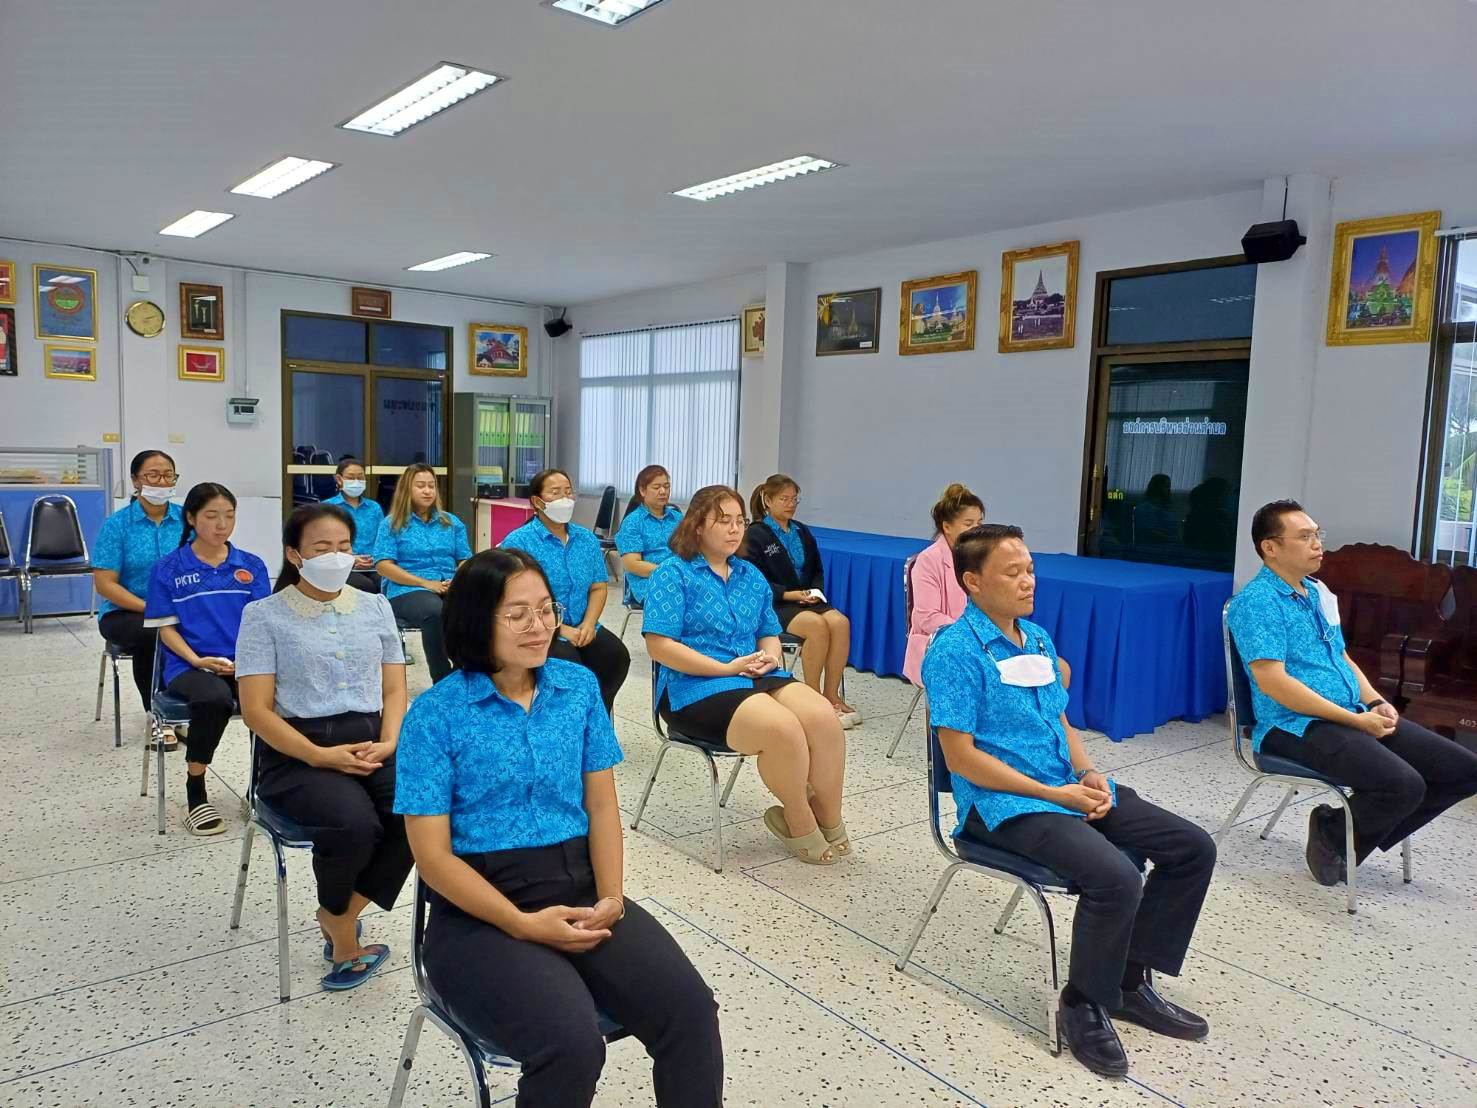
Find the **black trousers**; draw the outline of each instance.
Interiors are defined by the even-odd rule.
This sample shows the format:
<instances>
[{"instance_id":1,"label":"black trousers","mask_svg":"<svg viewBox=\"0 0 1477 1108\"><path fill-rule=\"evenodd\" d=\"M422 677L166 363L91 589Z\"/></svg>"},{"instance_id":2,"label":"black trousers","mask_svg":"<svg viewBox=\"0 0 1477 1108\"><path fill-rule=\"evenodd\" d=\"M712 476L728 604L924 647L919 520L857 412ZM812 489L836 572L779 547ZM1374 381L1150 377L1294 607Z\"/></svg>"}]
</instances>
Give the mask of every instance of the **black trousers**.
<instances>
[{"instance_id":1,"label":"black trousers","mask_svg":"<svg viewBox=\"0 0 1477 1108\"><path fill-rule=\"evenodd\" d=\"M257 793L265 803L305 829L313 844L313 858L320 905L331 914L342 915L356 891L387 911L392 910L413 864L402 816L394 814L395 762L393 756L370 775L362 777L316 768L261 743L259 748ZM381 720L378 714L346 713L321 718L293 718L286 721L318 746L327 747L378 740Z\"/></svg>"},{"instance_id":2,"label":"black trousers","mask_svg":"<svg viewBox=\"0 0 1477 1108\"><path fill-rule=\"evenodd\" d=\"M351 573L347 581L348 585L361 591L377 594L381 591L380 579L378 573L372 571L356 571Z\"/></svg>"},{"instance_id":3,"label":"black trousers","mask_svg":"<svg viewBox=\"0 0 1477 1108\"><path fill-rule=\"evenodd\" d=\"M599 626L592 641L580 649L563 638L555 637L550 649L550 656L579 663L590 669L596 676L600 686L602 699L608 713L613 711L615 699L627 676L630 665L630 654L623 642L607 628Z\"/></svg>"},{"instance_id":4,"label":"black trousers","mask_svg":"<svg viewBox=\"0 0 1477 1108\"><path fill-rule=\"evenodd\" d=\"M390 606L397 619L420 630L424 654L433 683L445 677L452 669L445 650L442 623L443 598L422 588L390 598Z\"/></svg>"},{"instance_id":5,"label":"black trousers","mask_svg":"<svg viewBox=\"0 0 1477 1108\"><path fill-rule=\"evenodd\" d=\"M979 840L1026 857L1055 870L1081 889L1073 929L1068 980L1087 998L1111 1011L1122 1005L1121 984L1128 961L1172 975L1179 974L1212 877L1216 856L1214 841L1202 828L1139 797L1133 789L1118 783L1117 802L1108 814L1095 822L1058 813L1031 813L1008 820L991 833L975 811L969 813L966 831ZM1154 863L1146 882L1118 847L1126 848Z\"/></svg>"},{"instance_id":6,"label":"black trousers","mask_svg":"<svg viewBox=\"0 0 1477 1108\"><path fill-rule=\"evenodd\" d=\"M236 708L236 681L203 670L190 669L176 676L167 686L168 691L187 700L189 704L190 720L186 744L186 761L210 765L225 728Z\"/></svg>"},{"instance_id":7,"label":"black trousers","mask_svg":"<svg viewBox=\"0 0 1477 1108\"><path fill-rule=\"evenodd\" d=\"M1312 722L1301 739L1279 728L1267 732L1260 750L1293 760L1351 788L1349 800L1354 820L1356 863L1362 863L1374 849L1390 850L1456 803L1477 793L1477 755L1455 742L1402 718L1392 734L1381 740L1353 728L1322 720ZM1341 854L1345 840L1342 808L1325 826Z\"/></svg>"},{"instance_id":8,"label":"black trousers","mask_svg":"<svg viewBox=\"0 0 1477 1108\"><path fill-rule=\"evenodd\" d=\"M520 940L433 895L422 957L434 988L460 1021L522 1063L517 1099L518 1108L586 1108L592 1101L605 1058L605 1045L597 1025L597 1009L616 1020L644 1045L653 1060L654 1101L661 1108L718 1108L723 1102L723 1059L716 1003L708 986L667 931L637 904L627 900L625 917L613 925L611 937L589 952L569 956L547 946ZM546 847L461 856L464 860L523 911L535 911L555 905L590 906L598 899L585 836Z\"/></svg>"},{"instance_id":9,"label":"black trousers","mask_svg":"<svg viewBox=\"0 0 1477 1108\"><path fill-rule=\"evenodd\" d=\"M149 709L151 701L151 686L157 629L143 627L143 613L116 609L102 616L99 622L99 630L104 639L118 646L130 655L133 679L145 711Z\"/></svg>"}]
</instances>

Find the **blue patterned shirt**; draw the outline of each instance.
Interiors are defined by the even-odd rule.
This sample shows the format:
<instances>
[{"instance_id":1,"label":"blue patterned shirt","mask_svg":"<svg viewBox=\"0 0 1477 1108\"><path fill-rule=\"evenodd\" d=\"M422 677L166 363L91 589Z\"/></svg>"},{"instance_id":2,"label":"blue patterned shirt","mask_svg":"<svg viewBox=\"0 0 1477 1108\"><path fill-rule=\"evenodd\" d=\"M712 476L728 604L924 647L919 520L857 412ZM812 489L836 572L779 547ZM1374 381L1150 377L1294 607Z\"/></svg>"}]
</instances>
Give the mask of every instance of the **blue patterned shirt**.
<instances>
[{"instance_id":1,"label":"blue patterned shirt","mask_svg":"<svg viewBox=\"0 0 1477 1108\"><path fill-rule=\"evenodd\" d=\"M623 757L593 673L579 664L551 658L535 672L537 686L529 710L499 694L489 675L456 670L416 698L403 722L398 746L394 812L405 815L449 815L453 853L460 855L553 845L589 833L582 775L610 769Z\"/></svg>"},{"instance_id":2,"label":"blue patterned shirt","mask_svg":"<svg viewBox=\"0 0 1477 1108\"><path fill-rule=\"evenodd\" d=\"M567 526L567 543L555 535L537 517L508 534L499 545L505 548L522 550L538 561L548 579L554 599L565 608L564 622L572 627L578 625L586 615L591 587L597 583L607 583L609 575L600 541L590 529L572 523Z\"/></svg>"},{"instance_id":3,"label":"blue patterned shirt","mask_svg":"<svg viewBox=\"0 0 1477 1108\"><path fill-rule=\"evenodd\" d=\"M472 557L465 526L458 517L442 512L442 519L446 525L438 521L429 522L412 512L404 528L395 531L388 516L381 522L371 555L377 563L386 560L393 562L401 569L413 575L429 581L449 581L454 577L458 563ZM415 591L420 587L396 583L385 579L385 595L390 598Z\"/></svg>"},{"instance_id":4,"label":"blue patterned shirt","mask_svg":"<svg viewBox=\"0 0 1477 1108\"><path fill-rule=\"evenodd\" d=\"M670 558L652 576L643 616L643 634L669 637L711 659L725 663L756 650L759 638L779 636L781 629L772 604L772 592L762 572L751 563L735 556L728 559L729 577L725 583L700 554L689 560ZM672 710L679 710L718 692L753 688L754 680L740 676L693 676L663 667L659 667L657 703L666 691ZM769 676L789 676L785 670L776 670Z\"/></svg>"},{"instance_id":5,"label":"blue patterned shirt","mask_svg":"<svg viewBox=\"0 0 1477 1108\"><path fill-rule=\"evenodd\" d=\"M353 552L357 555L371 555L375 547L380 526L385 517L383 510L377 502L366 496L360 498L360 502L357 508L349 504L341 493L323 501L323 503L338 506L346 510L354 521L354 536L352 546Z\"/></svg>"},{"instance_id":6,"label":"blue patterned shirt","mask_svg":"<svg viewBox=\"0 0 1477 1108\"><path fill-rule=\"evenodd\" d=\"M805 553L799 529L793 518L787 530L770 515L766 514L763 521L778 538L791 562L797 576L803 573L805 565Z\"/></svg>"},{"instance_id":7,"label":"blue patterned shirt","mask_svg":"<svg viewBox=\"0 0 1477 1108\"><path fill-rule=\"evenodd\" d=\"M146 599L154 565L159 559L174 552L179 546L183 527L182 508L176 503L168 503L165 517L157 524L148 517L139 501L136 500L105 518L90 549L93 568L116 571L121 586L140 600ZM98 619L119 608L103 597L98 608Z\"/></svg>"},{"instance_id":8,"label":"blue patterned shirt","mask_svg":"<svg viewBox=\"0 0 1477 1108\"><path fill-rule=\"evenodd\" d=\"M243 610L252 601L267 597L272 592L267 568L258 556L228 544L226 559L217 567L200 560L188 543L155 563L146 602L144 626L149 627L174 626L189 647L199 656L233 659ZM165 686L191 667L170 649L162 649L163 679Z\"/></svg>"},{"instance_id":9,"label":"blue patterned shirt","mask_svg":"<svg viewBox=\"0 0 1477 1108\"><path fill-rule=\"evenodd\" d=\"M1254 711L1253 749L1259 751L1266 733L1276 727L1301 738L1314 717L1296 714L1262 692L1249 668L1256 659L1282 661L1288 674L1331 702L1354 712L1362 711L1358 679L1345 658L1345 643L1337 617L1336 597L1312 577L1302 579L1308 595L1302 596L1265 565L1231 600L1227 615L1228 625L1249 677ZM1320 599L1327 596L1328 611Z\"/></svg>"},{"instance_id":10,"label":"blue patterned shirt","mask_svg":"<svg viewBox=\"0 0 1477 1108\"><path fill-rule=\"evenodd\" d=\"M1077 781L1060 717L1068 702L1054 645L1042 627L1023 619L1017 621L1026 647L1020 648L972 601L959 620L937 632L925 655L921 671L932 725L972 735L975 747L1043 785L1058 787ZM976 810L990 831L1016 816L1041 812L1081 817L1080 813L1044 800L983 788L961 775L950 774L960 820L953 834L961 834L970 808ZM1007 685L996 663L1028 654L1047 655L1056 673L1055 681L1035 688ZM1108 782L1116 801L1116 785Z\"/></svg>"},{"instance_id":11,"label":"blue patterned shirt","mask_svg":"<svg viewBox=\"0 0 1477 1108\"><path fill-rule=\"evenodd\" d=\"M670 504L661 518L654 517L642 503L625 516L615 538L617 552L622 555L635 554L645 561L658 565L674 555L669 543L683 514ZM644 602L650 587L651 577L642 577L627 573L624 577L626 594L639 604Z\"/></svg>"}]
</instances>

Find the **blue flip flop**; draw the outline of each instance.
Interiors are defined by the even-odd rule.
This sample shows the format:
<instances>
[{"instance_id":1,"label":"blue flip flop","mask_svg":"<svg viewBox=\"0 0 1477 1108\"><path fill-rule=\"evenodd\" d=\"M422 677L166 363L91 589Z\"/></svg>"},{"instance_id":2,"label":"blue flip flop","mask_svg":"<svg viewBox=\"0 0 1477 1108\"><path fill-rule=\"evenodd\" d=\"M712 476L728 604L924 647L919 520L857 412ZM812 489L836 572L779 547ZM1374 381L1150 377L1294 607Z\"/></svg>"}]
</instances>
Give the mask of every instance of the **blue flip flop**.
<instances>
[{"instance_id":1,"label":"blue flip flop","mask_svg":"<svg viewBox=\"0 0 1477 1108\"><path fill-rule=\"evenodd\" d=\"M321 979L321 984L327 991L345 991L356 987L366 981L390 956L390 949L385 944L376 944L367 948L365 954L346 962L334 963L331 972ZM364 966L362 970L355 967Z\"/></svg>"},{"instance_id":2,"label":"blue flip flop","mask_svg":"<svg viewBox=\"0 0 1477 1108\"><path fill-rule=\"evenodd\" d=\"M333 959L333 952L332 941L325 936L325 946L323 952L323 959L331 963ZM363 930L363 925L362 920L356 920L356 941L362 940Z\"/></svg>"}]
</instances>

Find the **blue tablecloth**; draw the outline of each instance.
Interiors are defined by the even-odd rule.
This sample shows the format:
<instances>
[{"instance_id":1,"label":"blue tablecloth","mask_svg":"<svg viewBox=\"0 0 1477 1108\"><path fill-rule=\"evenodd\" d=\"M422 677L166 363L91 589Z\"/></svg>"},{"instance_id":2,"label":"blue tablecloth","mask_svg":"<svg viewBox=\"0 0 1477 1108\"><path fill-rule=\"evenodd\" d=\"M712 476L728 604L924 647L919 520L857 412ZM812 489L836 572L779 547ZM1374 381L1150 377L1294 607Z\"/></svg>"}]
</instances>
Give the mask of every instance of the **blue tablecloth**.
<instances>
[{"instance_id":1,"label":"blue tablecloth","mask_svg":"<svg viewBox=\"0 0 1477 1108\"><path fill-rule=\"evenodd\" d=\"M1037 581L1034 620L1046 629L1074 671L1067 718L1075 725L1100 730L1116 741L1178 718L1196 720L1224 709L1227 701L1220 627L1221 608L1232 593L1232 576L1226 573L1066 555L1034 553ZM813 527L824 565L826 598L849 617L852 623L851 666L883 675L901 675L907 635L901 572L906 559L929 544L924 540Z\"/></svg>"}]
</instances>

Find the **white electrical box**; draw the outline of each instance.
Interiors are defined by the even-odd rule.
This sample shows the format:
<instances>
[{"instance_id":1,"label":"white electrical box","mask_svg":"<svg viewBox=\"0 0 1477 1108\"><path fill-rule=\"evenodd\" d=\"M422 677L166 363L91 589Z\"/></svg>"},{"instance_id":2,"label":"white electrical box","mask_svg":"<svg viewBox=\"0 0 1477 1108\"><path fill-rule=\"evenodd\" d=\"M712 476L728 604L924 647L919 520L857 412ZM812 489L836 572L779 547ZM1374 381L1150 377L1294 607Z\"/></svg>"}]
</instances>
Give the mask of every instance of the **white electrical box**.
<instances>
[{"instance_id":1,"label":"white electrical box","mask_svg":"<svg viewBox=\"0 0 1477 1108\"><path fill-rule=\"evenodd\" d=\"M229 398L227 405L227 423L237 425L255 425L257 421L257 407L259 403L259 398L239 397Z\"/></svg>"}]
</instances>

